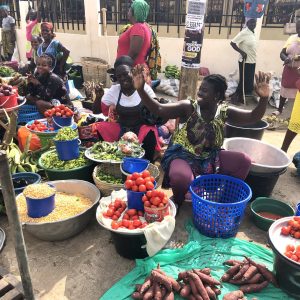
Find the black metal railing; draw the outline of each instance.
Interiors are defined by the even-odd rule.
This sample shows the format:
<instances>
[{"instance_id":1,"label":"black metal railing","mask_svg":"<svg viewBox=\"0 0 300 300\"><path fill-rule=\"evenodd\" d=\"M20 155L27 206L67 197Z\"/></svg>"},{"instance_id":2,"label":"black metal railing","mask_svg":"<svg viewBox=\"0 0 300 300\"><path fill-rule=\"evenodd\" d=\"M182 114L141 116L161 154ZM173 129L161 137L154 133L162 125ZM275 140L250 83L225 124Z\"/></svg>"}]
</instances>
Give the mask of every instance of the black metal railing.
<instances>
[{"instance_id":1,"label":"black metal railing","mask_svg":"<svg viewBox=\"0 0 300 300\"><path fill-rule=\"evenodd\" d=\"M37 3L34 1L32 1L32 7L39 10L43 21L47 21L52 22L57 29L78 30L85 30L85 26L86 22L85 17L85 13L84 0L39 0L39 7L37 7Z\"/></svg>"},{"instance_id":2,"label":"black metal railing","mask_svg":"<svg viewBox=\"0 0 300 300\"><path fill-rule=\"evenodd\" d=\"M16 22L16 26L19 27L20 27L20 13L19 0L0 0L0 6L4 5L9 7L10 13L10 15L14 18ZM0 27L2 27L2 18L0 15Z\"/></svg>"}]
</instances>

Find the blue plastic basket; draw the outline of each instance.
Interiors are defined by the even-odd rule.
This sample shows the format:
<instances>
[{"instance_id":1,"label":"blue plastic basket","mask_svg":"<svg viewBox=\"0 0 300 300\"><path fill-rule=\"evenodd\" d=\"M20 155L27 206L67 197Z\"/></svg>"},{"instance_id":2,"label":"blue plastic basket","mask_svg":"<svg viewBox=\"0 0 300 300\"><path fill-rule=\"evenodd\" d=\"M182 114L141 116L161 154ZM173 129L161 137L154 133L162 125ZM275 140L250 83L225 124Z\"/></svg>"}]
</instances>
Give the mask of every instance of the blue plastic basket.
<instances>
[{"instance_id":1,"label":"blue plastic basket","mask_svg":"<svg viewBox=\"0 0 300 300\"><path fill-rule=\"evenodd\" d=\"M190 187L190 191L192 195L193 215L194 224L201 233L210 237L218 237L227 238L235 236L241 223L248 202L252 196L252 192L250 187L246 183L239 179L233 177L222 175L212 174L214 175L205 175L197 177L192 183Z\"/></svg>"},{"instance_id":2,"label":"blue plastic basket","mask_svg":"<svg viewBox=\"0 0 300 300\"><path fill-rule=\"evenodd\" d=\"M34 120L43 118L43 115L39 113L37 107L34 105L24 105L20 107L18 111L18 123L27 123Z\"/></svg>"}]
</instances>

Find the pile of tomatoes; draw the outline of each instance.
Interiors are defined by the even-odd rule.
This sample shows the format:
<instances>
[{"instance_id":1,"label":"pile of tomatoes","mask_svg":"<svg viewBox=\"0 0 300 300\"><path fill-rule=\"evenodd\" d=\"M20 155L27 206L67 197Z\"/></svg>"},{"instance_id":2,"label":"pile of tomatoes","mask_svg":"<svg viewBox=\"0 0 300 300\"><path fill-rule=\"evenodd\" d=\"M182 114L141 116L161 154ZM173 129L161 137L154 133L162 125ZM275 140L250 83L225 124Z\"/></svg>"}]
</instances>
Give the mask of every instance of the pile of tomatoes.
<instances>
[{"instance_id":1,"label":"pile of tomatoes","mask_svg":"<svg viewBox=\"0 0 300 300\"><path fill-rule=\"evenodd\" d=\"M286 250L284 254L287 257L296 262L300 262L300 246L299 244L296 248L294 245L290 245L290 244L286 246Z\"/></svg>"},{"instance_id":2,"label":"pile of tomatoes","mask_svg":"<svg viewBox=\"0 0 300 300\"><path fill-rule=\"evenodd\" d=\"M153 190L151 191L147 191L145 195L142 198L143 203L144 201L144 206L146 207L157 208L161 208L165 207L168 203L169 201L167 195L161 190Z\"/></svg>"},{"instance_id":3,"label":"pile of tomatoes","mask_svg":"<svg viewBox=\"0 0 300 300\"><path fill-rule=\"evenodd\" d=\"M59 105L45 111L44 115L46 118L55 116L60 117L72 117L74 114L74 112L68 107L62 104Z\"/></svg>"},{"instance_id":4,"label":"pile of tomatoes","mask_svg":"<svg viewBox=\"0 0 300 300\"><path fill-rule=\"evenodd\" d=\"M130 209L126 210L127 204L126 206L126 202L118 198L108 206L108 210L103 213L103 217L112 219L111 228L115 230L119 228L126 228L130 230L133 230L139 228L143 228L149 224L146 222L142 222L139 218L144 216L144 212L140 211L138 211L135 209ZM121 220L119 220L121 216L122 215L123 215ZM124 210L126 212L123 214Z\"/></svg>"},{"instance_id":5,"label":"pile of tomatoes","mask_svg":"<svg viewBox=\"0 0 300 300\"><path fill-rule=\"evenodd\" d=\"M289 235L297 239L300 239L300 216L295 216L294 218L289 221L288 222L287 226L282 227L281 230L281 234L286 236L290 236Z\"/></svg>"},{"instance_id":6,"label":"pile of tomatoes","mask_svg":"<svg viewBox=\"0 0 300 300\"><path fill-rule=\"evenodd\" d=\"M54 128L52 127L46 127L48 126L44 123L37 120L35 120L32 124L27 126L28 128L29 129L34 131L43 132L54 131Z\"/></svg>"},{"instance_id":7,"label":"pile of tomatoes","mask_svg":"<svg viewBox=\"0 0 300 300\"><path fill-rule=\"evenodd\" d=\"M137 192L144 192L152 190L155 188L155 179L150 173L147 169L141 173L136 172L132 174L127 176L127 178L125 182L125 186L127 190L131 190Z\"/></svg>"}]
</instances>

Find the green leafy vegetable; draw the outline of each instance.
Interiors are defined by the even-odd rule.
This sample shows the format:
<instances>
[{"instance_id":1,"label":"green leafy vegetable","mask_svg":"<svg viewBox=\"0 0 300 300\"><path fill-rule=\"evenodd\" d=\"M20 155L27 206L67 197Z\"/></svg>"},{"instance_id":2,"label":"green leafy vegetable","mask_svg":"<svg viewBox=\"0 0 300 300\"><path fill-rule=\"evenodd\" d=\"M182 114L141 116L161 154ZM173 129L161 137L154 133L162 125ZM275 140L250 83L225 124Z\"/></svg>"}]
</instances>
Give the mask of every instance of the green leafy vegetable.
<instances>
[{"instance_id":1,"label":"green leafy vegetable","mask_svg":"<svg viewBox=\"0 0 300 300\"><path fill-rule=\"evenodd\" d=\"M117 178L111 175L106 174L100 171L98 171L97 176L98 179L102 181L104 181L108 183L117 184L122 184L122 179Z\"/></svg>"},{"instance_id":2,"label":"green leafy vegetable","mask_svg":"<svg viewBox=\"0 0 300 300\"><path fill-rule=\"evenodd\" d=\"M54 140L59 141L67 141L77 139L79 138L77 130L75 130L69 127L64 127L60 129L59 130L57 134L54 139Z\"/></svg>"}]
</instances>

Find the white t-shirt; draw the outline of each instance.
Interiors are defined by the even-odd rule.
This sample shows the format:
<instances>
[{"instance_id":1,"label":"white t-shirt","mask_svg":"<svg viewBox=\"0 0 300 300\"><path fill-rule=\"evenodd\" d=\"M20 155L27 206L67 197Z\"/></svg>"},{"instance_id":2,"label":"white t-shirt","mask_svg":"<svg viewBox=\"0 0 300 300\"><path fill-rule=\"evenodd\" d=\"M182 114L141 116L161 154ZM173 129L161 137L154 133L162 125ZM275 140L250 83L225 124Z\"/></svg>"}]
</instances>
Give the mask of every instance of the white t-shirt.
<instances>
[{"instance_id":1,"label":"white t-shirt","mask_svg":"<svg viewBox=\"0 0 300 300\"><path fill-rule=\"evenodd\" d=\"M237 44L238 47L247 54L246 64L247 63L256 63L256 53L257 43L255 35L247 26L246 28L239 32L232 41L233 43ZM240 56L239 61L241 62L243 61L242 56Z\"/></svg>"},{"instance_id":2,"label":"white t-shirt","mask_svg":"<svg viewBox=\"0 0 300 300\"><path fill-rule=\"evenodd\" d=\"M11 25L14 25L15 23L15 19L13 17L9 16L8 16L2 19L2 30L5 31L10 31L11 29Z\"/></svg>"},{"instance_id":3,"label":"white t-shirt","mask_svg":"<svg viewBox=\"0 0 300 300\"><path fill-rule=\"evenodd\" d=\"M118 101L120 90L120 84L116 84L111 86L111 88L107 90L104 94L102 99L101 102L107 106L115 105L116 106ZM127 107L131 107L136 106L141 102L141 98L136 90L131 96L127 96L122 93L119 104L122 106ZM147 84L145 84L144 89L146 92L151 98L155 98L156 96L154 92L151 87Z\"/></svg>"}]
</instances>

